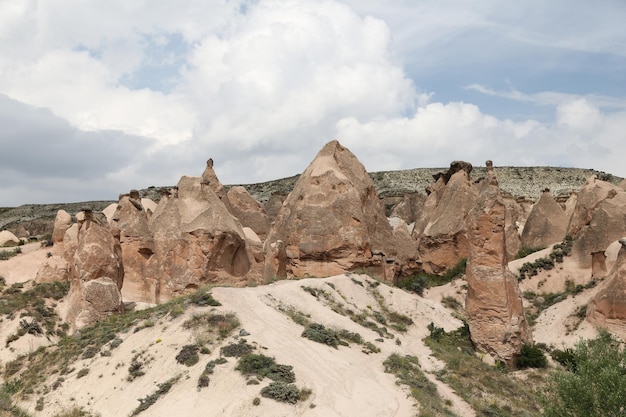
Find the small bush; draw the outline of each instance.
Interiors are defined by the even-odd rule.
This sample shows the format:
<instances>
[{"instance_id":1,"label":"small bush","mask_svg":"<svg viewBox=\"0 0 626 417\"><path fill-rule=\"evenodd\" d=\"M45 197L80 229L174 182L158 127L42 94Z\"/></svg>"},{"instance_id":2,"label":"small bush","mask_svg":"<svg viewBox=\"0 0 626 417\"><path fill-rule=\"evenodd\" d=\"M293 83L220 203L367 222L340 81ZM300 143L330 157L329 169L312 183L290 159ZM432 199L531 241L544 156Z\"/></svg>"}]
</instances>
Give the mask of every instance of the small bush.
<instances>
[{"instance_id":1,"label":"small bush","mask_svg":"<svg viewBox=\"0 0 626 417\"><path fill-rule=\"evenodd\" d=\"M273 358L260 354L247 354L240 358L236 369L246 376L254 375L261 379L267 377L277 382L290 383L295 381L295 374L293 371L293 367L288 365L277 364Z\"/></svg>"},{"instance_id":2,"label":"small bush","mask_svg":"<svg viewBox=\"0 0 626 417\"><path fill-rule=\"evenodd\" d=\"M135 416L144 411L153 405L159 398L167 393L178 380L179 378L178 376L158 385L158 390L144 398L138 400L141 404L132 412L131 416Z\"/></svg>"},{"instance_id":3,"label":"small bush","mask_svg":"<svg viewBox=\"0 0 626 417\"><path fill-rule=\"evenodd\" d=\"M185 345L176 357L177 362L184 365L188 367L195 365L199 360L199 354L198 356L199 347L196 345Z\"/></svg>"},{"instance_id":4,"label":"small bush","mask_svg":"<svg viewBox=\"0 0 626 417\"><path fill-rule=\"evenodd\" d=\"M79 370L76 376L76 378L81 378L85 376L89 373L89 369L87 368L83 368Z\"/></svg>"},{"instance_id":5,"label":"small bush","mask_svg":"<svg viewBox=\"0 0 626 417\"><path fill-rule=\"evenodd\" d=\"M532 368L545 368L547 365L547 360L545 355L543 351L537 346L527 344L523 344L521 350L520 354L517 358L517 366L519 369Z\"/></svg>"},{"instance_id":6,"label":"small bush","mask_svg":"<svg viewBox=\"0 0 626 417\"><path fill-rule=\"evenodd\" d=\"M337 348L340 343L340 339L335 331L317 323L312 323L304 330L301 336L313 341L331 346Z\"/></svg>"},{"instance_id":7,"label":"small bush","mask_svg":"<svg viewBox=\"0 0 626 417\"><path fill-rule=\"evenodd\" d=\"M445 332L443 328L435 326L433 322L431 322L427 327L430 333L430 337L435 341L440 341Z\"/></svg>"},{"instance_id":8,"label":"small bush","mask_svg":"<svg viewBox=\"0 0 626 417\"><path fill-rule=\"evenodd\" d=\"M299 389L293 384L289 384L281 382L272 382L266 387L261 390L261 396L272 399L281 402L292 404L296 404L301 398L301 393Z\"/></svg>"},{"instance_id":9,"label":"small bush","mask_svg":"<svg viewBox=\"0 0 626 417\"><path fill-rule=\"evenodd\" d=\"M240 357L247 354L253 352L255 348L251 345L247 343L243 340L241 340L240 343L232 344L225 346L220 349L220 355L228 357Z\"/></svg>"},{"instance_id":10,"label":"small bush","mask_svg":"<svg viewBox=\"0 0 626 417\"><path fill-rule=\"evenodd\" d=\"M256 397L255 397L253 401L253 405L257 406L260 405L261 401L260 398Z\"/></svg>"},{"instance_id":11,"label":"small bush","mask_svg":"<svg viewBox=\"0 0 626 417\"><path fill-rule=\"evenodd\" d=\"M193 304L200 306L221 306L222 304L218 301L213 298L211 293L206 289L200 289L189 297L189 301Z\"/></svg>"}]
</instances>

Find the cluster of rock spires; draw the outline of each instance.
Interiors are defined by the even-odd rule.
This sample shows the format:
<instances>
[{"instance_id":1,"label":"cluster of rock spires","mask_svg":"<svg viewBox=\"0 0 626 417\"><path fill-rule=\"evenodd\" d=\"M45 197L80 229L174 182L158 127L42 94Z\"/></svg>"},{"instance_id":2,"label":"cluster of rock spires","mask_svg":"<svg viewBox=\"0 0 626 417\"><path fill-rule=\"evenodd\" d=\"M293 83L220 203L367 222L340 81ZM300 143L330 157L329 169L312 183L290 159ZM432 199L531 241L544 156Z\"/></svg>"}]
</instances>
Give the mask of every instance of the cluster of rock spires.
<instances>
[{"instance_id":1,"label":"cluster of rock spires","mask_svg":"<svg viewBox=\"0 0 626 417\"><path fill-rule=\"evenodd\" d=\"M200 177L182 177L177 186L164 195L158 204L140 197L135 190L121 196L117 204L104 210L104 216L84 209L73 222L71 215L60 210L55 221L53 254L39 272L37 280L71 280L69 322L77 328L123 308L123 299L152 303L162 302L207 284L253 285L273 280L310 276L327 276L352 271L366 271L394 284L401 277L419 272L443 273L467 257L467 317L473 341L482 349L507 362L512 362L523 344L533 342L525 317L517 280L506 266L522 246L545 247L562 241L568 233L574 238L574 258L582 265L603 262L601 255L612 242L626 236L626 190L593 177L565 203L559 204L546 189L537 203L501 194L491 163L486 178L471 179L472 164L454 161L447 172L436 175L426 195L408 194L392 210L389 218L364 167L350 151L335 140L325 145L298 180L290 195L274 194L264 207L250 196L243 187L232 187L227 193L214 172L211 159ZM595 299L589 311L590 319L607 326L626 322L626 265L622 265L624 248L610 275L608 288Z\"/></svg>"}]
</instances>

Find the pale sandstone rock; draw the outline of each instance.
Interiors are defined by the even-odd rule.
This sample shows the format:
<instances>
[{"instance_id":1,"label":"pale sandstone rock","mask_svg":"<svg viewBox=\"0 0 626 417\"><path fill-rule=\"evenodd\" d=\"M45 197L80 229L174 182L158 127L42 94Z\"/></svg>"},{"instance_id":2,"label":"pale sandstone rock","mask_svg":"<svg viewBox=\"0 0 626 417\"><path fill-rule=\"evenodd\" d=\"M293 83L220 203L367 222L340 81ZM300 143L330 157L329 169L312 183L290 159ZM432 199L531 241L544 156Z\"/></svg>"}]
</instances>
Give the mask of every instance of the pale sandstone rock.
<instances>
[{"instance_id":1,"label":"pale sandstone rock","mask_svg":"<svg viewBox=\"0 0 626 417\"><path fill-rule=\"evenodd\" d=\"M269 230L270 222L263 206L251 196L244 187L239 186L235 186L228 191L227 196L230 206L230 213L240 221L243 227L250 227L263 241Z\"/></svg>"},{"instance_id":2,"label":"pale sandstone rock","mask_svg":"<svg viewBox=\"0 0 626 417\"><path fill-rule=\"evenodd\" d=\"M93 323L106 317L114 312L123 312L123 305L120 290L123 284L124 272L122 261L121 250L118 239L103 217L94 219L93 213L88 210L79 215L77 246L70 264L70 291L68 295L68 310L66 319L73 328L79 328ZM66 238L71 229L66 232Z\"/></svg>"},{"instance_id":3,"label":"pale sandstone rock","mask_svg":"<svg viewBox=\"0 0 626 417\"><path fill-rule=\"evenodd\" d=\"M487 352L512 366L524 343L532 343L530 328L525 320L522 299L516 278L508 268L506 256L505 221L505 208L494 173L490 171L487 178L482 181L480 192L475 206L469 214L468 227L469 253L466 270L466 277L468 288L466 300L466 314L472 340L478 348Z\"/></svg>"},{"instance_id":4,"label":"pale sandstone rock","mask_svg":"<svg viewBox=\"0 0 626 417\"><path fill-rule=\"evenodd\" d=\"M284 202L265 243L267 278L282 276L282 260L277 258L283 253L278 241L283 242L287 263L285 270L287 276L303 277L308 275L316 277L333 275L360 268L374 266L383 276L380 259L372 256L374 250L382 251L388 258L397 258L400 254L371 179L363 166L351 152L335 140L325 145L297 181L293 190ZM403 259L395 259L402 264L407 262Z\"/></svg>"},{"instance_id":5,"label":"pale sandstone rock","mask_svg":"<svg viewBox=\"0 0 626 417\"><path fill-rule=\"evenodd\" d=\"M146 273L146 266L154 251L154 243L148 222L148 218L137 192L121 196L115 213L110 220L112 227L119 229L121 250L124 267L124 282L123 293L124 297L136 301L152 303L156 302L156 289L157 283L153 276Z\"/></svg>"},{"instance_id":6,"label":"pale sandstone rock","mask_svg":"<svg viewBox=\"0 0 626 417\"><path fill-rule=\"evenodd\" d=\"M404 195L399 203L394 206L390 214L390 217L398 217L404 220L408 224L415 222L423 208L427 198L426 194L418 193L410 193Z\"/></svg>"},{"instance_id":7,"label":"pale sandstone rock","mask_svg":"<svg viewBox=\"0 0 626 417\"><path fill-rule=\"evenodd\" d=\"M589 301L587 309L587 320L598 326L607 328L611 332L626 340L626 240L621 240L622 247L619 252L617 259L610 272L603 284L601 290Z\"/></svg>"},{"instance_id":8,"label":"pale sandstone rock","mask_svg":"<svg viewBox=\"0 0 626 417\"><path fill-rule=\"evenodd\" d=\"M525 224L521 237L522 245L529 247L539 247L544 248L557 243L562 242L566 235L569 219L563 209L554 199L547 188L542 194L538 202L534 205L530 214Z\"/></svg>"},{"instance_id":9,"label":"pale sandstone rock","mask_svg":"<svg viewBox=\"0 0 626 417\"><path fill-rule=\"evenodd\" d=\"M0 247L4 246L6 247L13 246L17 246L20 242L20 240L11 232L7 230L3 230L1 231L0 232Z\"/></svg>"},{"instance_id":10,"label":"pale sandstone rock","mask_svg":"<svg viewBox=\"0 0 626 417\"><path fill-rule=\"evenodd\" d=\"M39 268L36 275L35 282L39 283L60 282L68 281L70 278L70 265L62 256L54 255L45 260Z\"/></svg>"},{"instance_id":11,"label":"pale sandstone rock","mask_svg":"<svg viewBox=\"0 0 626 417\"><path fill-rule=\"evenodd\" d=\"M215 185L215 181L208 183L210 176L204 177L182 177L178 184L177 190L161 199L150 221L150 227L154 240L154 254L147 264L147 274L155 278L157 282L155 293L156 300L164 301L172 297L206 284L223 284L244 285L257 282L261 279L262 264L257 265L253 255L247 246L244 232L240 222L229 213L223 201L213 190L210 184Z\"/></svg>"},{"instance_id":12,"label":"pale sandstone rock","mask_svg":"<svg viewBox=\"0 0 626 417\"><path fill-rule=\"evenodd\" d=\"M62 254L64 250L64 246L63 242L66 231L70 228L73 223L71 215L64 210L59 210L56 215L54 223L53 233L52 234L53 250L55 254Z\"/></svg>"},{"instance_id":13,"label":"pale sandstone rock","mask_svg":"<svg viewBox=\"0 0 626 417\"><path fill-rule=\"evenodd\" d=\"M271 223L278 215L283 204L286 199L288 194L283 193L279 192L273 192L270 196L264 207L267 215Z\"/></svg>"},{"instance_id":14,"label":"pale sandstone rock","mask_svg":"<svg viewBox=\"0 0 626 417\"><path fill-rule=\"evenodd\" d=\"M416 227L413 233L418 242L418 249L423 268L426 272L439 274L456 265L462 258L467 257L468 248L467 235L467 215L476 202L477 191L469 176L472 169L471 164L455 160L447 172L439 175L436 182L431 189L431 193L425 202L423 213L416 222Z\"/></svg>"},{"instance_id":15,"label":"pale sandstone rock","mask_svg":"<svg viewBox=\"0 0 626 417\"><path fill-rule=\"evenodd\" d=\"M112 203L102 210L102 212L105 216L108 222L111 223L117 209L118 205L117 203Z\"/></svg>"},{"instance_id":16,"label":"pale sandstone rock","mask_svg":"<svg viewBox=\"0 0 626 417\"><path fill-rule=\"evenodd\" d=\"M626 191L609 183L599 180L592 176L578 193L577 204L568 228L568 234L575 238L571 254L581 267L590 268L592 263L592 253L603 251L614 241L626 235L626 216L624 216L624 207L626 207Z\"/></svg>"}]
</instances>

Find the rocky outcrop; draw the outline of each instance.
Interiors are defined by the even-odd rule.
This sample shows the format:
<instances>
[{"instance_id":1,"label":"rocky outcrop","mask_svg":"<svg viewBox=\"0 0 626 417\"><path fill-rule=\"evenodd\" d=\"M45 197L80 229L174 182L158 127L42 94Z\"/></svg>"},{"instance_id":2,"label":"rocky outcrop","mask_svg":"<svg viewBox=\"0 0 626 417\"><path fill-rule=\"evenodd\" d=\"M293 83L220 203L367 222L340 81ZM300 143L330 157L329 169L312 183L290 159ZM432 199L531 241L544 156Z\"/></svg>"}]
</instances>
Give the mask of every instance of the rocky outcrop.
<instances>
[{"instance_id":1,"label":"rocky outcrop","mask_svg":"<svg viewBox=\"0 0 626 417\"><path fill-rule=\"evenodd\" d=\"M20 242L20 240L11 232L7 230L3 230L1 231L0 232L0 247L6 247L17 246Z\"/></svg>"},{"instance_id":2,"label":"rocky outcrop","mask_svg":"<svg viewBox=\"0 0 626 417\"><path fill-rule=\"evenodd\" d=\"M538 202L533 206L526 222L521 237L522 245L531 248L544 248L556 243L562 242L566 235L569 219L563 209L554 199L547 188L542 194Z\"/></svg>"},{"instance_id":3,"label":"rocky outcrop","mask_svg":"<svg viewBox=\"0 0 626 417\"><path fill-rule=\"evenodd\" d=\"M423 268L426 272L439 274L454 266L463 258L467 257L468 250L467 233L467 215L476 202L477 191L469 176L473 165L460 161L454 161L448 171L435 176L436 182L428 189L430 193L424 204L422 212L416 221L413 237L417 240L419 254Z\"/></svg>"},{"instance_id":4,"label":"rocky outcrop","mask_svg":"<svg viewBox=\"0 0 626 417\"><path fill-rule=\"evenodd\" d=\"M39 268L36 275L35 282L40 283L69 281L70 277L70 265L61 255L52 255L43 262Z\"/></svg>"},{"instance_id":5,"label":"rocky outcrop","mask_svg":"<svg viewBox=\"0 0 626 417\"><path fill-rule=\"evenodd\" d=\"M623 339L626 339L626 240L622 239L620 242L622 246L618 254L617 260L614 264L601 289L589 302L587 308L587 320L601 327L605 327L611 332L617 335Z\"/></svg>"},{"instance_id":6,"label":"rocky outcrop","mask_svg":"<svg viewBox=\"0 0 626 417\"><path fill-rule=\"evenodd\" d=\"M374 257L373 252L384 254L387 261L405 263L406 259L397 259L398 253L391 228L384 214L384 210L378 198L372 181L363 166L351 152L334 140L325 145L298 180L293 190L284 202L265 243L266 265L266 278L281 277L282 273L290 277L314 276L319 277L334 275L359 268L374 267L382 277L381 256Z\"/></svg>"},{"instance_id":7,"label":"rocky outcrop","mask_svg":"<svg viewBox=\"0 0 626 417\"><path fill-rule=\"evenodd\" d=\"M614 241L626 235L626 217L623 212L626 205L626 191L619 187L591 177L577 195L576 206L568 227L568 234L575 238L572 250L572 255L577 261L580 267L590 268L592 263L592 253L603 251Z\"/></svg>"},{"instance_id":8,"label":"rocky outcrop","mask_svg":"<svg viewBox=\"0 0 626 417\"><path fill-rule=\"evenodd\" d=\"M279 192L273 192L269 198L264 207L270 223L277 217L279 213L283 203L286 199L288 194Z\"/></svg>"},{"instance_id":9,"label":"rocky outcrop","mask_svg":"<svg viewBox=\"0 0 626 417\"><path fill-rule=\"evenodd\" d=\"M154 244L148 221L147 214L143 207L138 191L132 189L129 194L121 195L115 212L111 217L110 222L112 227L119 230L121 252L125 274L123 292L124 297L137 301L156 303L156 288L157 284L153 276L146 273L146 265L154 253Z\"/></svg>"},{"instance_id":10,"label":"rocky outcrop","mask_svg":"<svg viewBox=\"0 0 626 417\"><path fill-rule=\"evenodd\" d=\"M466 300L466 314L472 340L478 348L511 365L515 364L515 358L519 353L523 344L532 342L530 329L525 319L521 295L516 278L507 267L505 229L505 208L494 173L489 170L487 178L482 181L475 207L471 211L468 218L468 230L469 250L466 271L466 278L468 289Z\"/></svg>"},{"instance_id":11,"label":"rocky outcrop","mask_svg":"<svg viewBox=\"0 0 626 417\"><path fill-rule=\"evenodd\" d=\"M410 193L404 195L401 201L396 204L391 210L390 217L398 217L404 220L408 224L414 223L417 219L425 203L427 196L421 193Z\"/></svg>"},{"instance_id":12,"label":"rocky outcrop","mask_svg":"<svg viewBox=\"0 0 626 417\"><path fill-rule=\"evenodd\" d=\"M149 223L154 241L154 254L148 262L147 274L156 280L155 297L159 302L206 284L223 284L242 285L258 282L261 276L262 264L257 265L253 255L248 249L244 232L240 222L230 214L223 201L211 188L217 183L208 176L204 177L182 177L173 193L161 199Z\"/></svg>"},{"instance_id":13,"label":"rocky outcrop","mask_svg":"<svg viewBox=\"0 0 626 417\"><path fill-rule=\"evenodd\" d=\"M258 202L248 193L244 187L237 186L230 188L226 195L230 206L230 211L241 223L243 227L248 227L253 230L258 235L261 240L264 240L270 228L270 222L263 206Z\"/></svg>"},{"instance_id":14,"label":"rocky outcrop","mask_svg":"<svg viewBox=\"0 0 626 417\"><path fill-rule=\"evenodd\" d=\"M65 232L70 228L73 223L72 216L64 210L59 210L56 215L54 223L54 227L52 235L52 239L53 247L55 254L62 254L64 250L64 246L63 239L64 241Z\"/></svg>"},{"instance_id":15,"label":"rocky outcrop","mask_svg":"<svg viewBox=\"0 0 626 417\"><path fill-rule=\"evenodd\" d=\"M68 295L68 307L67 320L73 328L80 328L98 321L111 314L123 311L122 297L120 290L123 284L124 274L120 245L112 230L104 218L95 218L91 210L85 210L79 215L77 246L70 264L70 291Z\"/></svg>"}]
</instances>

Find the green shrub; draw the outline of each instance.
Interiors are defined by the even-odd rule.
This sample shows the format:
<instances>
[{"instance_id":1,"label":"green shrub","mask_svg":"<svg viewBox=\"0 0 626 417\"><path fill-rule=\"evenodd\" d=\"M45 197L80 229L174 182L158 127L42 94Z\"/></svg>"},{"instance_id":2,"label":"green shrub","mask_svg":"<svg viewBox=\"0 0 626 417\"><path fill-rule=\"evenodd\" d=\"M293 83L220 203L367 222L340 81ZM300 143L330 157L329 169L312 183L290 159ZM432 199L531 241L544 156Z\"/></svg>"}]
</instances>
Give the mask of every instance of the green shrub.
<instances>
[{"instance_id":1,"label":"green shrub","mask_svg":"<svg viewBox=\"0 0 626 417\"><path fill-rule=\"evenodd\" d=\"M532 368L545 368L547 365L547 361L546 357L544 353L539 347L535 345L523 344L521 350L520 354L517 358L516 364L519 369Z\"/></svg>"},{"instance_id":2,"label":"green shrub","mask_svg":"<svg viewBox=\"0 0 626 417\"><path fill-rule=\"evenodd\" d=\"M199 354L198 356L199 347L196 345L185 345L177 355L175 358L178 363L183 364L188 367L195 365L199 360Z\"/></svg>"},{"instance_id":3,"label":"green shrub","mask_svg":"<svg viewBox=\"0 0 626 417\"><path fill-rule=\"evenodd\" d=\"M277 401L291 404L295 404L301 400L302 396L301 391L293 384L286 383L282 382L272 382L266 387L261 390L261 396L272 399Z\"/></svg>"},{"instance_id":4,"label":"green shrub","mask_svg":"<svg viewBox=\"0 0 626 417\"><path fill-rule=\"evenodd\" d=\"M143 398L138 400L140 404L131 414L131 416L135 416L144 411L150 407L162 396L169 392L172 387L178 380L180 376L176 376L163 383L158 384L158 389L154 393L147 396Z\"/></svg>"},{"instance_id":5,"label":"green shrub","mask_svg":"<svg viewBox=\"0 0 626 417\"><path fill-rule=\"evenodd\" d=\"M261 379L267 377L277 382L281 382L288 383L295 382L295 374L293 371L293 367L288 365L277 364L273 358L260 354L247 354L240 358L236 369L246 376L254 375Z\"/></svg>"},{"instance_id":6,"label":"green shrub","mask_svg":"<svg viewBox=\"0 0 626 417\"><path fill-rule=\"evenodd\" d=\"M621 349L620 345L608 332L603 331L595 340L581 341L571 353L573 357L572 363L576 365L569 371L557 371L551 378L546 395L543 399L545 417L590 417L623 416L626 408L626 350Z\"/></svg>"},{"instance_id":7,"label":"green shrub","mask_svg":"<svg viewBox=\"0 0 626 417\"><path fill-rule=\"evenodd\" d=\"M334 330L326 328L326 327L318 323L311 323L303 332L301 336L313 341L331 346L337 348L341 342L340 338Z\"/></svg>"},{"instance_id":8,"label":"green shrub","mask_svg":"<svg viewBox=\"0 0 626 417\"><path fill-rule=\"evenodd\" d=\"M220 349L220 355L228 357L240 357L247 354L253 352L255 348L251 345L247 343L243 339L238 343L225 346Z\"/></svg>"},{"instance_id":9,"label":"green shrub","mask_svg":"<svg viewBox=\"0 0 626 417\"><path fill-rule=\"evenodd\" d=\"M190 303L200 306L221 306L222 304L218 301L213 298L212 295L206 287L199 289L189 297Z\"/></svg>"},{"instance_id":10,"label":"green shrub","mask_svg":"<svg viewBox=\"0 0 626 417\"><path fill-rule=\"evenodd\" d=\"M81 378L85 376L89 373L89 368L83 368L79 370L76 376L76 378Z\"/></svg>"}]
</instances>

